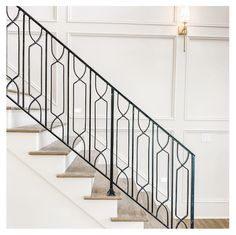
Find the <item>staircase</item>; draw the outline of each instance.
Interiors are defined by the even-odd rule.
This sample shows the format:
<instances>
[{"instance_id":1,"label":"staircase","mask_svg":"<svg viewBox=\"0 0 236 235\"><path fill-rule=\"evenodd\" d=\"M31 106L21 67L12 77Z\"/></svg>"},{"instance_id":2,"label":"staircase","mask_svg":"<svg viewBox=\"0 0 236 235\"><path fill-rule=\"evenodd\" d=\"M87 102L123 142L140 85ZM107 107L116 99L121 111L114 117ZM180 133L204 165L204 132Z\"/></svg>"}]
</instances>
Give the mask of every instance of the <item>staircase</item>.
<instances>
[{"instance_id":1,"label":"staircase","mask_svg":"<svg viewBox=\"0 0 236 235\"><path fill-rule=\"evenodd\" d=\"M195 156L191 151L112 85L29 14L19 6L11 10L7 9L7 112L7 149L13 155L36 172L77 206L87 213L104 228L194 228L194 192ZM55 100L54 89L60 89L57 104ZM123 138L121 132L125 133L126 146L121 148ZM98 132L101 126L106 130L102 135ZM78 112L82 113L83 118L78 118ZM15 64L14 69L10 66L13 60ZM12 40L12 31L17 32Z\"/></svg>"}]
</instances>

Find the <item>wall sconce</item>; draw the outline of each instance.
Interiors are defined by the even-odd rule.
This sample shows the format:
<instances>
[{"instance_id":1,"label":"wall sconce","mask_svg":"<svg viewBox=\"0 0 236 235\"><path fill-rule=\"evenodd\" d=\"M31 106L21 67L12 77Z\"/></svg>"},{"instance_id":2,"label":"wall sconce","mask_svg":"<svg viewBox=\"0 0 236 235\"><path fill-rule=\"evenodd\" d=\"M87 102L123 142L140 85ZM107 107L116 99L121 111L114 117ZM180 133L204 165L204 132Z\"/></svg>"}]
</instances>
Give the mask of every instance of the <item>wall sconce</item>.
<instances>
[{"instance_id":1,"label":"wall sconce","mask_svg":"<svg viewBox=\"0 0 236 235\"><path fill-rule=\"evenodd\" d=\"M186 50L186 39L188 31L187 32L187 27L189 20L189 7L182 7L180 10L180 24L178 28L178 35L183 35L184 37L184 53Z\"/></svg>"}]
</instances>

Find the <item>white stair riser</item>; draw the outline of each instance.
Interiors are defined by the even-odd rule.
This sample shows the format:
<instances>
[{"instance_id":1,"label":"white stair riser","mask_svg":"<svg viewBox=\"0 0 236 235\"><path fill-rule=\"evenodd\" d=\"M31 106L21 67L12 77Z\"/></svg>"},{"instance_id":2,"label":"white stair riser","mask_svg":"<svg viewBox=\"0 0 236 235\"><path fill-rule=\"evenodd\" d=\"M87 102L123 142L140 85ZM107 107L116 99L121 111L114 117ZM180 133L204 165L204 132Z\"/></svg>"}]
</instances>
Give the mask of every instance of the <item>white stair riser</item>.
<instances>
[{"instance_id":1,"label":"white stair riser","mask_svg":"<svg viewBox=\"0 0 236 235\"><path fill-rule=\"evenodd\" d=\"M104 226L108 228L112 227L114 223L110 221L111 217L117 217L117 201L100 201L84 200L84 196L92 194L91 193L93 183L93 179L89 178L56 178L57 174L64 172L66 166L67 167L66 161L72 161L72 159L67 160L65 156L31 156L27 153L37 146L37 134L33 133L8 133L7 136L8 145L8 149L14 153L19 158L53 186L64 195L74 203L86 212Z\"/></svg>"},{"instance_id":2,"label":"white stair riser","mask_svg":"<svg viewBox=\"0 0 236 235\"><path fill-rule=\"evenodd\" d=\"M25 107L29 107L29 106L33 100L33 98L27 95L25 95L24 100ZM13 100L17 102L17 93L8 92L8 96L12 98ZM8 98L7 99L7 106L16 107L18 106ZM39 106L35 100L31 106L31 107L38 108L39 108ZM22 105L23 101L22 94L20 94L19 97L19 104Z\"/></svg>"},{"instance_id":3,"label":"white stair riser","mask_svg":"<svg viewBox=\"0 0 236 235\"><path fill-rule=\"evenodd\" d=\"M103 228L93 219L85 213L72 202L63 195L49 183L33 170L15 156L8 151L7 152L7 177L8 181L7 188L8 195L7 206L7 228L39 229L52 228Z\"/></svg>"},{"instance_id":4,"label":"white stair riser","mask_svg":"<svg viewBox=\"0 0 236 235\"><path fill-rule=\"evenodd\" d=\"M114 222L111 222L111 217L117 217L118 201L116 200L84 200L83 203L83 208L90 214L95 218L107 228L111 228L114 227Z\"/></svg>"},{"instance_id":5,"label":"white stair riser","mask_svg":"<svg viewBox=\"0 0 236 235\"><path fill-rule=\"evenodd\" d=\"M39 134L38 143L39 149L50 144L51 143L57 140L58 140L53 134L54 134L60 138L58 139L62 139L62 129L63 127L60 126L52 129L53 135L48 131L47 130L40 133ZM66 129L66 125L64 124L64 132ZM50 125L48 128L50 129Z\"/></svg>"},{"instance_id":6,"label":"white stair riser","mask_svg":"<svg viewBox=\"0 0 236 235\"><path fill-rule=\"evenodd\" d=\"M107 228L119 228L123 229L127 228L140 229L144 228L144 223L142 222L113 222L111 221L111 217L117 217L118 213L117 215L118 201L116 200L85 200L83 204L83 208L90 214L94 216L97 220Z\"/></svg>"},{"instance_id":7,"label":"white stair riser","mask_svg":"<svg viewBox=\"0 0 236 235\"><path fill-rule=\"evenodd\" d=\"M7 128L11 128L16 127L27 125L37 124L37 122L32 118L28 115L23 112L24 111L18 110L7 110ZM36 111L31 111L31 114L36 117L38 116L39 111L35 110Z\"/></svg>"},{"instance_id":8,"label":"white stair riser","mask_svg":"<svg viewBox=\"0 0 236 235\"><path fill-rule=\"evenodd\" d=\"M68 156L63 155L49 156L50 155L38 156L34 155L34 156L26 154L15 154L9 146L8 150L14 154L18 158L26 164L55 188L59 189L60 193L66 191L76 195L75 197L82 200L83 196L91 193L92 186L93 182L90 178L75 179L65 179L57 178L56 175L65 171L68 166L66 164Z\"/></svg>"},{"instance_id":9,"label":"white stair riser","mask_svg":"<svg viewBox=\"0 0 236 235\"><path fill-rule=\"evenodd\" d=\"M8 132L7 135L7 146L12 148L16 153L28 153L29 151L33 151L38 150L53 142L57 140L57 138L47 131L42 131L44 132L36 133L30 133L12 132ZM53 128L53 132L59 136L60 136L61 131L61 127Z\"/></svg>"}]
</instances>

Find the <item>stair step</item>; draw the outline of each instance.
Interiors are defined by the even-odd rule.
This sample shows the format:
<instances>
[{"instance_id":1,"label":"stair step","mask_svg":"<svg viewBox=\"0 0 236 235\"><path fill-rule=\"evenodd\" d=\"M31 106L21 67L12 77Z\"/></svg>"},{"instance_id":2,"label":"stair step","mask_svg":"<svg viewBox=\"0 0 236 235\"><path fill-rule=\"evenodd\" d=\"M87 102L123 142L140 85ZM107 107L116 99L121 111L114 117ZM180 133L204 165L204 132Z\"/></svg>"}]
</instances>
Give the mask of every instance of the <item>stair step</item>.
<instances>
[{"instance_id":1,"label":"stair step","mask_svg":"<svg viewBox=\"0 0 236 235\"><path fill-rule=\"evenodd\" d=\"M39 124L32 124L34 125L18 126L20 127L11 128L7 128L7 132L25 133L38 133L42 132L46 130L44 127ZM55 124L54 123L53 128L60 127L61 125L59 122L58 124ZM52 123L48 123L48 127L50 124Z\"/></svg>"},{"instance_id":2,"label":"stair step","mask_svg":"<svg viewBox=\"0 0 236 235\"><path fill-rule=\"evenodd\" d=\"M63 143L59 140L56 141L46 146L39 150L35 151L31 151L30 150L29 155L68 155L71 151L71 149L69 148ZM69 143L71 143L74 139L76 137L70 137L69 139ZM66 137L65 138L66 140Z\"/></svg>"},{"instance_id":3,"label":"stair step","mask_svg":"<svg viewBox=\"0 0 236 235\"><path fill-rule=\"evenodd\" d=\"M13 110L18 111L22 111L22 109L20 107L16 106L8 106L7 105L6 110ZM31 106L30 110L40 110L40 108L32 107ZM26 107L25 110L28 110L28 107ZM43 108L41 108L41 110L46 110ZM49 110L48 108L47 110Z\"/></svg>"},{"instance_id":4,"label":"stair step","mask_svg":"<svg viewBox=\"0 0 236 235\"><path fill-rule=\"evenodd\" d=\"M94 178L96 170L92 167L87 164L87 163L79 156L74 159L74 160L66 170L65 172L57 175L57 178ZM93 151L91 155L93 156ZM81 155L83 154L81 151Z\"/></svg>"},{"instance_id":5,"label":"stair step","mask_svg":"<svg viewBox=\"0 0 236 235\"><path fill-rule=\"evenodd\" d=\"M58 174L57 173L57 178L94 178L94 173L80 172L64 172L66 173Z\"/></svg>"},{"instance_id":6,"label":"stair step","mask_svg":"<svg viewBox=\"0 0 236 235\"><path fill-rule=\"evenodd\" d=\"M7 92L12 93L16 93L17 95L17 90L9 89L7 89ZM23 92L21 91L19 91L19 94L23 94ZM29 94L25 92L24 94L28 96L29 96Z\"/></svg>"},{"instance_id":7,"label":"stair step","mask_svg":"<svg viewBox=\"0 0 236 235\"><path fill-rule=\"evenodd\" d=\"M115 217L111 218L111 221L114 222L146 222L147 220L147 218L143 217L139 217L128 215L130 216L124 217L119 216L121 217Z\"/></svg>"},{"instance_id":8,"label":"stair step","mask_svg":"<svg viewBox=\"0 0 236 235\"><path fill-rule=\"evenodd\" d=\"M87 196L84 197L85 200L121 200L122 198L119 190L117 189L115 189L116 195L114 196L107 196L107 192L109 188L110 181L101 174L98 172L96 172L93 186L91 195ZM98 165L97 168L104 172L105 168L105 166L103 165ZM114 169L114 175L118 174L117 173ZM109 170L109 165L108 168ZM108 174L109 176L109 171Z\"/></svg>"},{"instance_id":9,"label":"stair step","mask_svg":"<svg viewBox=\"0 0 236 235\"><path fill-rule=\"evenodd\" d=\"M144 228L148 229L161 228L165 228L160 222L151 215L148 213L146 213L146 215L148 219L148 221L144 223ZM159 209L158 215L158 219L162 221L165 225L166 223L166 217L164 209L164 207L163 207ZM141 199L141 203L146 209L147 207L147 197L146 193L142 192L140 193ZM158 208L158 206L155 202L153 205L153 214L156 215L156 212ZM149 200L149 208L151 205L151 194L152 193L148 192ZM170 210L168 210L169 216L170 219Z\"/></svg>"},{"instance_id":10,"label":"stair step","mask_svg":"<svg viewBox=\"0 0 236 235\"><path fill-rule=\"evenodd\" d=\"M97 195L85 196L84 195L84 199L87 200L120 200L122 199L121 196L118 195L117 197L117 195L113 196L108 196L104 194L95 194Z\"/></svg>"},{"instance_id":11,"label":"stair step","mask_svg":"<svg viewBox=\"0 0 236 235\"><path fill-rule=\"evenodd\" d=\"M112 217L111 220L113 222L144 222L148 221L146 215L146 214L142 208L138 205L131 199L126 195L123 193L121 193L123 199L118 202L118 216L116 217ZM120 187L125 189L126 187L127 182L126 179L119 179L119 185ZM137 189L138 188L134 187L134 195L137 195ZM130 185L132 184L130 183L129 183ZM129 182L131 181L130 179Z\"/></svg>"}]
</instances>

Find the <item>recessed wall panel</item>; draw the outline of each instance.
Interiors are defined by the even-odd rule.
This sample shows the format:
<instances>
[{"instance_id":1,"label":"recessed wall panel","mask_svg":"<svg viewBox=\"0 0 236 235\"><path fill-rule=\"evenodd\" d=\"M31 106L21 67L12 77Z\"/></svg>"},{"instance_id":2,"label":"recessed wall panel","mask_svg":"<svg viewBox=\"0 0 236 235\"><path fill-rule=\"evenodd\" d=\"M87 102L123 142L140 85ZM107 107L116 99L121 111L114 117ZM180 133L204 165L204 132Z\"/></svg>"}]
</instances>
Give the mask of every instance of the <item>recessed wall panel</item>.
<instances>
[{"instance_id":1,"label":"recessed wall panel","mask_svg":"<svg viewBox=\"0 0 236 235\"><path fill-rule=\"evenodd\" d=\"M111 83L134 102L149 115L154 118L172 118L173 114L173 86L175 65L174 63L175 57L174 50L175 44L173 38L155 38L120 36L87 36L76 34L72 34L69 38L71 47L75 50L75 52L85 60Z\"/></svg>"},{"instance_id":2,"label":"recessed wall panel","mask_svg":"<svg viewBox=\"0 0 236 235\"><path fill-rule=\"evenodd\" d=\"M228 41L224 40L214 40L190 39L188 43L187 68L185 94L185 115L186 119L195 120L227 120L229 111L228 103L229 93L229 81L228 66L229 62Z\"/></svg>"},{"instance_id":3,"label":"recessed wall panel","mask_svg":"<svg viewBox=\"0 0 236 235\"><path fill-rule=\"evenodd\" d=\"M172 6L130 6L109 6L91 7L83 6L78 7L74 6L72 7L68 7L68 20L71 22L79 22L102 23L110 23L143 24L174 24L175 8Z\"/></svg>"}]
</instances>

